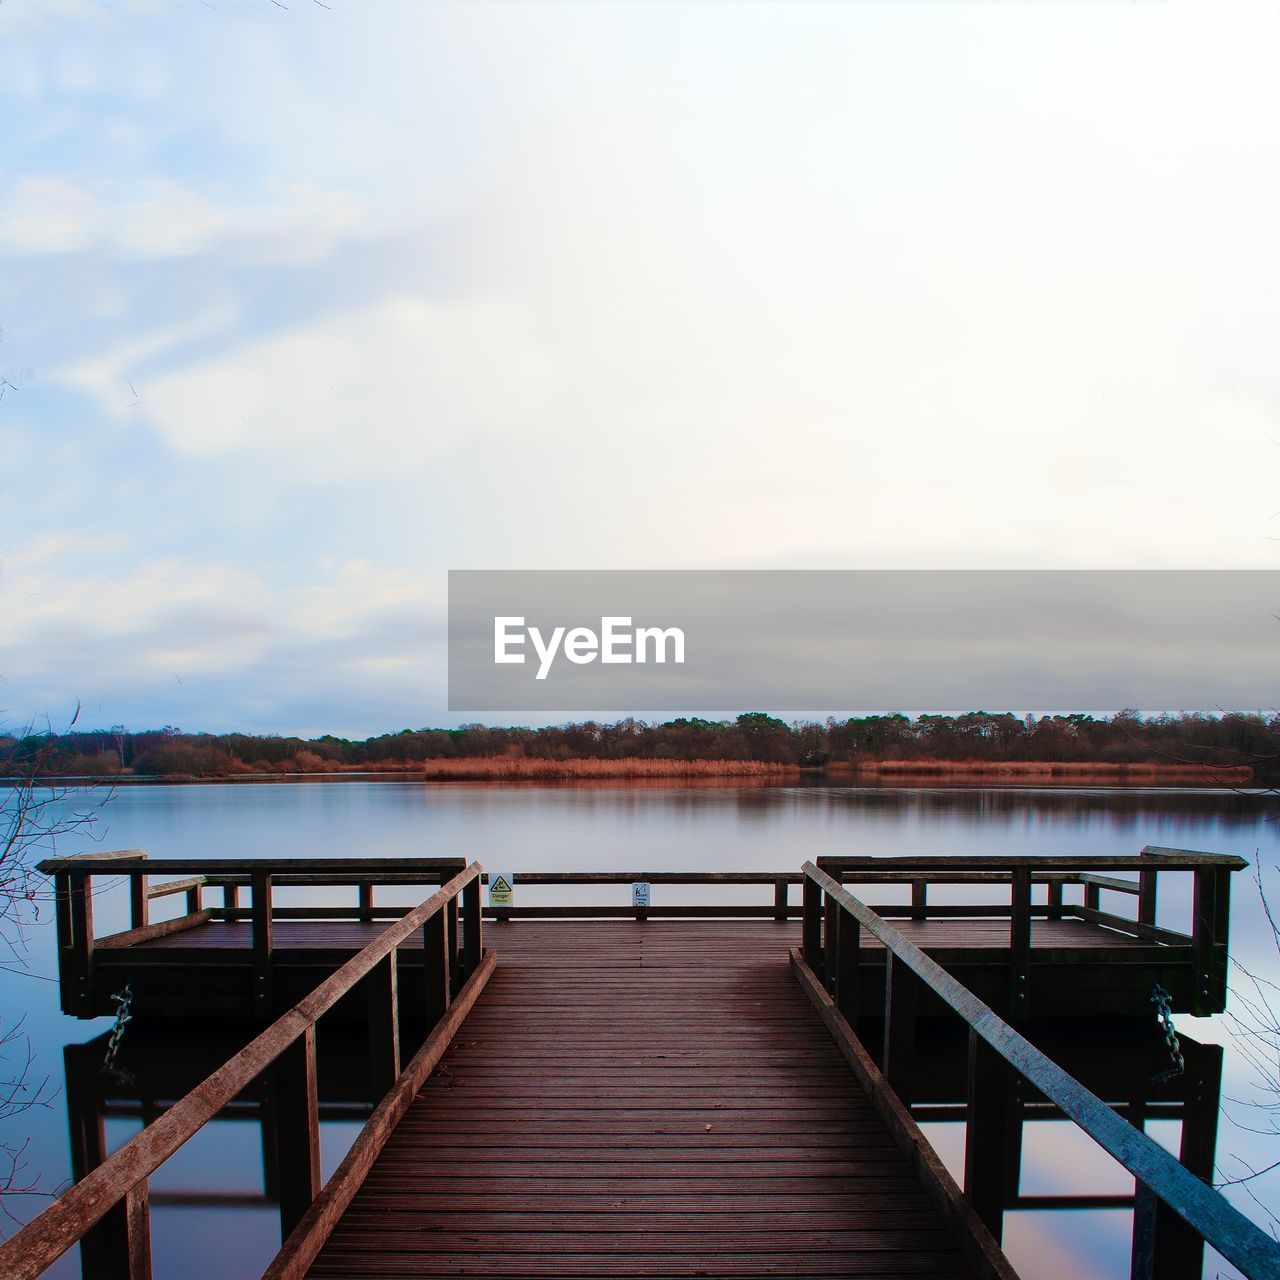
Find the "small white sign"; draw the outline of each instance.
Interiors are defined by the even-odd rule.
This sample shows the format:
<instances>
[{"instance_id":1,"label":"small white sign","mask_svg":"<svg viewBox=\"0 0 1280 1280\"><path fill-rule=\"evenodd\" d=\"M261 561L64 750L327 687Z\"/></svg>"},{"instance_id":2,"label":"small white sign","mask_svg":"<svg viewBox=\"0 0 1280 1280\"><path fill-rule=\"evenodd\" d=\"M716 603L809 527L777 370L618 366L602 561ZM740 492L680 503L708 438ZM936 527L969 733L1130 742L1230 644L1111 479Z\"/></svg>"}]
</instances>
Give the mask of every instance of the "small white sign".
<instances>
[{"instance_id":1,"label":"small white sign","mask_svg":"<svg viewBox=\"0 0 1280 1280\"><path fill-rule=\"evenodd\" d=\"M650 907L651 889L650 882L632 882L632 906L639 908L646 908Z\"/></svg>"},{"instance_id":2,"label":"small white sign","mask_svg":"<svg viewBox=\"0 0 1280 1280\"><path fill-rule=\"evenodd\" d=\"M490 873L489 880L489 906L494 907L510 907L514 905L514 886L515 878L513 873Z\"/></svg>"}]
</instances>

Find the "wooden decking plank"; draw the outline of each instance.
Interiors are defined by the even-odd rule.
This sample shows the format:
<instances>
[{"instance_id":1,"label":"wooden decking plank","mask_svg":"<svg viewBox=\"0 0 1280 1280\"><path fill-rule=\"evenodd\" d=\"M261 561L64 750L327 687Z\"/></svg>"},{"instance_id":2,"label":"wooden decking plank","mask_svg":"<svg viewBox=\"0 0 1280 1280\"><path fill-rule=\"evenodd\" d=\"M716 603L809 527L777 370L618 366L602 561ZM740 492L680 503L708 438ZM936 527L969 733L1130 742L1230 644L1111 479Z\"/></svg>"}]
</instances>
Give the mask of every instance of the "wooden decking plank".
<instances>
[{"instance_id":1,"label":"wooden decking plank","mask_svg":"<svg viewBox=\"0 0 1280 1280\"><path fill-rule=\"evenodd\" d=\"M634 1277L681 1276L971 1276L955 1240L789 974L787 954L798 929L775 922L522 921L487 931L500 962L485 994L384 1148L308 1274L327 1278L406 1275Z\"/></svg>"}]
</instances>

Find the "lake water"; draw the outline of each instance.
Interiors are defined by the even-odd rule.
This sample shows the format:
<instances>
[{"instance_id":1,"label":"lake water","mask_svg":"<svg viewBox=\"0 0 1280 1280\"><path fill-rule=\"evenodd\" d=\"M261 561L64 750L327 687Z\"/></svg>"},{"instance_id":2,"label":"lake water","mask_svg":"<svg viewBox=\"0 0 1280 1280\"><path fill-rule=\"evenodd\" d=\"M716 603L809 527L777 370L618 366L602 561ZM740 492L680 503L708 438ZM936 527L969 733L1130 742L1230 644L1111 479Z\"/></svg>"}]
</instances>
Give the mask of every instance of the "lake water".
<instances>
[{"instance_id":1,"label":"lake water","mask_svg":"<svg viewBox=\"0 0 1280 1280\"><path fill-rule=\"evenodd\" d=\"M1280 860L1280 801L1265 795L1181 789L869 788L817 785L491 785L345 781L330 783L121 787L104 804L92 829L61 840L59 854L142 847L155 857L418 855L465 857L504 870L797 870L806 859L835 854L1135 854L1147 844L1238 854L1272 872ZM268 1205L200 1208L164 1203L153 1210L156 1277L198 1278L257 1274L278 1247L277 1215ZM1026 1280L1128 1276L1129 1214L1114 1211L1014 1212L1006 1216L1005 1247ZM34 1058L31 1076L62 1084L64 1046L99 1037L110 1022L79 1022L57 1012L52 925L30 931L26 974L2 973L4 1026L23 1015ZM256 1125L216 1122L165 1166L151 1184L155 1191L260 1193L263 1177ZM1022 1174L1024 1191L1125 1191L1130 1185L1108 1158L1058 1124L1051 1135L1028 1134ZM62 1095L5 1123L0 1142L28 1144L23 1159L47 1187L70 1176L67 1117ZM1276 947L1249 872L1239 874L1233 885L1232 952L1254 970L1280 981ZM1227 1176L1280 1159L1280 1138L1252 1134L1260 1113L1228 1102L1219 1134L1218 1162ZM1179 1018L1186 1033L1227 1046L1224 1098L1257 1098L1257 1086L1226 1028L1214 1020ZM1229 1193L1239 1207L1259 1221L1280 1208L1279 1171ZM107 889L95 902L99 933L124 924L128 899L122 886ZM356 1130L355 1122L325 1124L325 1166L335 1165ZM963 1155L962 1126L930 1126L929 1133L954 1169ZM1176 891L1162 897L1160 923L1185 928L1188 894ZM138 1130L137 1119L109 1119L108 1140L114 1148ZM43 1206L35 1197L9 1197L10 1212L25 1220ZM655 886L655 901L699 901L696 891ZM769 889L743 888L718 900L760 901ZM50 1275L75 1276L80 1272L73 1252ZM1176 1143L1176 1124L1150 1127L1157 1140ZM596 891L591 901L624 901L621 887ZM525 888L521 903L540 901L536 890Z\"/></svg>"}]
</instances>

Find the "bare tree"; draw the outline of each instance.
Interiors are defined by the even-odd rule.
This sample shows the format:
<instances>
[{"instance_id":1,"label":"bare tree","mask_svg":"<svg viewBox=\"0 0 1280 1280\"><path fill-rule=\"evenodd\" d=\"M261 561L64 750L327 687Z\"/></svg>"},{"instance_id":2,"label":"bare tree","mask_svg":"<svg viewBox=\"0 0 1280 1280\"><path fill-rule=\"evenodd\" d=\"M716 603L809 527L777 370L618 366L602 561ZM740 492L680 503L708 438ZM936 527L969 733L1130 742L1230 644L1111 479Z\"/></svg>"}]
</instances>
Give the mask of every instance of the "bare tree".
<instances>
[{"instance_id":1,"label":"bare tree","mask_svg":"<svg viewBox=\"0 0 1280 1280\"><path fill-rule=\"evenodd\" d=\"M58 839L92 825L106 799L90 786L91 803L71 803L71 791L51 777L56 760L56 743L50 726L38 735L30 725L15 743L23 748L15 751L0 782L0 972L40 981L49 980L31 970L28 942L30 930L52 917L52 891L34 866L39 857L55 853ZM0 1008L0 1211L17 1222L10 1205L15 1196L54 1195L59 1188L45 1186L39 1171L30 1170L26 1156L30 1138L13 1135L13 1120L35 1108L50 1106L58 1091L47 1072L39 1071L31 1041L24 1028L25 1016L13 1017ZM78 706L71 725L79 716Z\"/></svg>"}]
</instances>

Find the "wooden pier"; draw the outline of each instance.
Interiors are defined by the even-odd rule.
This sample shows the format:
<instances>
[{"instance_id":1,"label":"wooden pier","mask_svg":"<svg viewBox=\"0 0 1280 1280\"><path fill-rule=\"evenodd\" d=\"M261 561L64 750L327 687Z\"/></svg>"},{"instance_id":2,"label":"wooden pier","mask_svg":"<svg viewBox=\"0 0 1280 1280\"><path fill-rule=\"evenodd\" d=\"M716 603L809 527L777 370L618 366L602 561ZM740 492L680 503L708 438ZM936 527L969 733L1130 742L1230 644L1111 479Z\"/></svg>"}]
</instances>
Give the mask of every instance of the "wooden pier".
<instances>
[{"instance_id":1,"label":"wooden pier","mask_svg":"<svg viewBox=\"0 0 1280 1280\"><path fill-rule=\"evenodd\" d=\"M445 860L326 863L155 862L138 855L56 860L64 1008L91 1017L123 982L152 1021L180 1012L256 1018L263 1030L113 1155L86 1160L83 1178L0 1250L0 1274L33 1278L79 1241L88 1276L150 1278L147 1178L203 1125L267 1080L284 1244L265 1274L273 1280L305 1276L963 1276L1012 1278L999 1244L1003 1209L1016 1202L1015 1136L1028 1107L1044 1108L1081 1126L1135 1177L1133 1278L1197 1278L1206 1240L1250 1277L1280 1277L1280 1248L1201 1180L1211 1172L1214 1121L1186 1112L1181 1163L1142 1132L1143 1118L1186 1103L1174 1092L1117 1106L1100 1099L1024 1036L1034 1017L1151 1017L1151 983L1159 982L1181 1007L1207 1013L1225 1002L1227 891L1237 858L1150 849L1132 859L829 859L785 875L521 875L519 884L755 884L774 888L760 907L678 904L482 908L482 868ZM376 1107L337 1172L321 1184L316 1022L329 1016L363 1024ZM969 1133L962 1190L923 1136L911 1109L962 1109ZM126 875L134 908L133 928L111 939L93 936L93 879ZM961 1083L941 1089L916 1049L944 1024L970 1038ZM1189 932L1156 926L1156 878L1181 873L1195 880ZM353 886L351 906L278 906L274 888ZM376 903L375 886L444 881L412 910ZM909 885L908 901L871 907L853 888ZM187 911L169 922L149 919L149 903L185 894ZM988 893L995 901L957 903L943 886ZM1133 914L1103 909L1102 893L1133 901ZM1201 1090L1213 1055L1190 1054ZM224 900L208 909L201 895L214 888Z\"/></svg>"}]
</instances>

